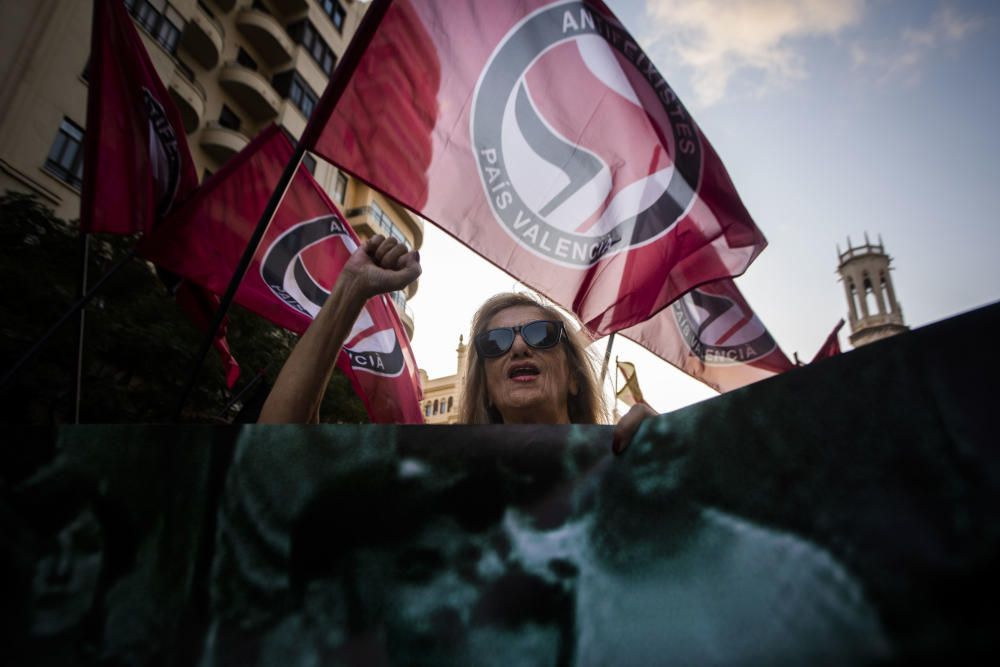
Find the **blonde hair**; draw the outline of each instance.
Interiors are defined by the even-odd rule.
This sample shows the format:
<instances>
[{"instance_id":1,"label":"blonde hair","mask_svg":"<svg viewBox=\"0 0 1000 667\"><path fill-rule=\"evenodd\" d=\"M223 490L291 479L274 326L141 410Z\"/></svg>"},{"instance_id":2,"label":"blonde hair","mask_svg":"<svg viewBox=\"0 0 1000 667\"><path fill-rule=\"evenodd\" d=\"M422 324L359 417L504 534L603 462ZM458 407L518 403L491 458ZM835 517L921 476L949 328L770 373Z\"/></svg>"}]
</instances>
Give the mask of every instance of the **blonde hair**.
<instances>
[{"instance_id":1,"label":"blonde hair","mask_svg":"<svg viewBox=\"0 0 1000 667\"><path fill-rule=\"evenodd\" d=\"M468 351L468 362L461 403L460 423L473 424L495 424L504 423L500 413L489 401L486 390L484 365L475 346L476 337L485 331L489 323L496 314L511 307L526 306L537 308L545 314L545 318L562 322L566 332L564 348L570 373L575 376L578 392L566 398L570 423L594 424L607 423L607 413L603 393L597 379L594 360L588 352L582 334L576 333L580 328L578 322L551 306L542 303L526 294L502 293L490 298L480 307L473 318Z\"/></svg>"}]
</instances>

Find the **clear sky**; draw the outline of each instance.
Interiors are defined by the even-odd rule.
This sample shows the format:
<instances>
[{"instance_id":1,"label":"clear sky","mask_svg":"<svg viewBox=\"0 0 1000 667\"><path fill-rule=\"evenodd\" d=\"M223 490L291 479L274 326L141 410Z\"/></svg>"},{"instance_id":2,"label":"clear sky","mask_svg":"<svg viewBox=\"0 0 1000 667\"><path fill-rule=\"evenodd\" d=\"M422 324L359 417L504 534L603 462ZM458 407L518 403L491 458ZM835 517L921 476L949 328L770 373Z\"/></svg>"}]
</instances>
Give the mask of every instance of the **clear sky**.
<instances>
[{"instance_id":1,"label":"clear sky","mask_svg":"<svg viewBox=\"0 0 1000 667\"><path fill-rule=\"evenodd\" d=\"M953 2L906 0L606 0L609 6L644 47L695 117L721 157L752 216L767 237L770 245L737 283L784 350L809 360L848 307L836 275L836 245L880 234L893 261L895 289L907 324L913 328L1000 300L1000 129L1000 1ZM421 258L425 270L412 305L416 328L413 347L419 365L433 377L455 373L455 348L476 307L491 294L518 288L516 282L428 224ZM628 341L616 337L612 354L635 363L646 398L659 411L669 411L715 395L711 390ZM596 355L603 355L603 340L594 345ZM847 350L846 326L840 335Z\"/></svg>"}]
</instances>

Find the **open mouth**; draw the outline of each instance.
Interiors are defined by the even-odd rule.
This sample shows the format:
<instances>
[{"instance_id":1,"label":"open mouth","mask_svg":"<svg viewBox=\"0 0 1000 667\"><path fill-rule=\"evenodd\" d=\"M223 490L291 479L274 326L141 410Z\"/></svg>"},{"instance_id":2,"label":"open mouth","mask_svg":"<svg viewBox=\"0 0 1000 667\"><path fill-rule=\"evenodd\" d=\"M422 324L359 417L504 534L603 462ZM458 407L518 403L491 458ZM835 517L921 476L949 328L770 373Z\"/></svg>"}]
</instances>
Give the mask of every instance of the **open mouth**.
<instances>
[{"instance_id":1,"label":"open mouth","mask_svg":"<svg viewBox=\"0 0 1000 667\"><path fill-rule=\"evenodd\" d=\"M532 364L519 364L510 368L508 372L509 379L521 381L528 381L539 375L540 372L538 368Z\"/></svg>"}]
</instances>

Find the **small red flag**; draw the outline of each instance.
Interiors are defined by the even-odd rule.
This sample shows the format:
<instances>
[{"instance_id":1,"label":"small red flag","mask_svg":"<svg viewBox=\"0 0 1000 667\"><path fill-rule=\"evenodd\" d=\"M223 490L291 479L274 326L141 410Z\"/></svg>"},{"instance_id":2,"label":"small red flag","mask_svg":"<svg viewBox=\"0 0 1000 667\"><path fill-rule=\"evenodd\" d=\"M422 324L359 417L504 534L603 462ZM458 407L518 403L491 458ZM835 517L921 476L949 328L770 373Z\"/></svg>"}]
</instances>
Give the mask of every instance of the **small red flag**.
<instances>
[{"instance_id":1,"label":"small red flag","mask_svg":"<svg viewBox=\"0 0 1000 667\"><path fill-rule=\"evenodd\" d=\"M158 269L158 274L173 296L182 311L200 331L206 332L210 327L221 301L218 296L190 282L161 269ZM223 321L213 342L223 364L226 387L231 390L240 376L240 367L232 354L226 337L229 320L227 316Z\"/></svg>"},{"instance_id":2,"label":"small red flag","mask_svg":"<svg viewBox=\"0 0 1000 667\"><path fill-rule=\"evenodd\" d=\"M757 316L732 280L720 280L696 288L651 319L622 331L623 335L638 343L673 365L718 391L725 392L780 373L795 367Z\"/></svg>"},{"instance_id":3,"label":"small red flag","mask_svg":"<svg viewBox=\"0 0 1000 667\"><path fill-rule=\"evenodd\" d=\"M839 340L839 332L846 322L841 318L821 347L813 358L810 363L814 363L820 360L832 357L842 353Z\"/></svg>"},{"instance_id":4,"label":"small red flag","mask_svg":"<svg viewBox=\"0 0 1000 667\"><path fill-rule=\"evenodd\" d=\"M600 0L553 3L546 0L477 2L473 1L396 0L387 10L337 103L338 86L329 86L302 138L306 146L427 218L501 268L577 314L593 333L605 334L642 322L697 285L742 273L766 243L739 198L720 159L683 104L627 31Z\"/></svg>"},{"instance_id":5,"label":"small red flag","mask_svg":"<svg viewBox=\"0 0 1000 667\"><path fill-rule=\"evenodd\" d=\"M272 126L258 135L241 153L233 158L141 244L142 256L218 294L224 292L250 237L285 166L293 154L293 145L278 127ZM304 166L299 167L234 298L236 302L282 327L302 334L320 309L348 257L358 245L358 238L343 216ZM348 376L374 423L422 423L421 393L417 367L397 313L386 294L370 299L351 331L338 360L338 367Z\"/></svg>"},{"instance_id":6,"label":"small red flag","mask_svg":"<svg viewBox=\"0 0 1000 667\"><path fill-rule=\"evenodd\" d=\"M81 206L81 231L126 234L149 231L179 202L197 188L198 180L179 114L157 74L121 0L94 0L86 129L84 143L84 167Z\"/></svg>"}]
</instances>

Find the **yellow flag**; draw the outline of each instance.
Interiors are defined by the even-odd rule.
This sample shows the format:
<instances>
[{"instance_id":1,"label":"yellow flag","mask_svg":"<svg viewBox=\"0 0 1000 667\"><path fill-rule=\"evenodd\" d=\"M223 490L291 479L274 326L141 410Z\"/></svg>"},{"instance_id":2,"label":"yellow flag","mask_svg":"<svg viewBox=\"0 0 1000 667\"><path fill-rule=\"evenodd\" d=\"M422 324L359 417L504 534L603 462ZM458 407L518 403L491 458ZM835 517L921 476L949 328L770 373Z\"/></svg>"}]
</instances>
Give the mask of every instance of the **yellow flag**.
<instances>
[{"instance_id":1,"label":"yellow flag","mask_svg":"<svg viewBox=\"0 0 1000 667\"><path fill-rule=\"evenodd\" d=\"M641 390L639 386L635 367L632 363L617 361L617 366L624 379L623 384L617 394L617 398L630 406L640 402L645 402Z\"/></svg>"}]
</instances>

